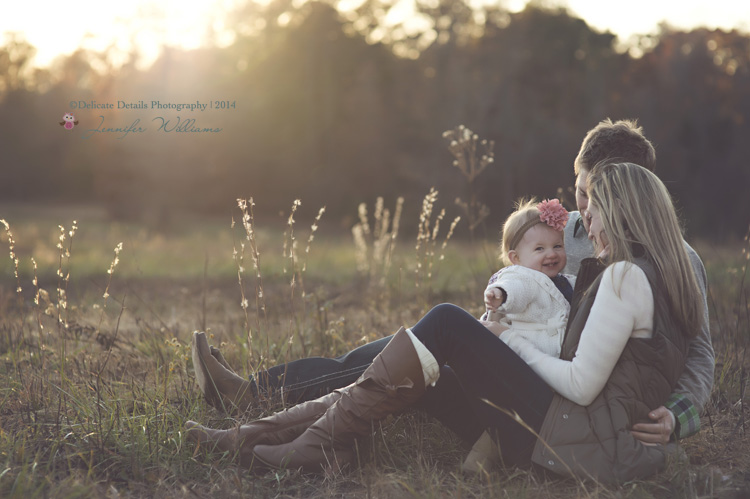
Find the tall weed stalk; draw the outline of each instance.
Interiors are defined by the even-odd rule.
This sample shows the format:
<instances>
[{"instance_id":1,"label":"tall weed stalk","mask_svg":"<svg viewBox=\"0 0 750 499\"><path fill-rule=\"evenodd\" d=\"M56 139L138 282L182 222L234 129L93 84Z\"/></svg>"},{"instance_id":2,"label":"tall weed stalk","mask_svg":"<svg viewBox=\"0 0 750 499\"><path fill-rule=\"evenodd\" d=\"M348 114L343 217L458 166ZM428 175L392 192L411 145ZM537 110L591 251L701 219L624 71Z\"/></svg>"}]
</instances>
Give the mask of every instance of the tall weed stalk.
<instances>
[{"instance_id":1,"label":"tall weed stalk","mask_svg":"<svg viewBox=\"0 0 750 499\"><path fill-rule=\"evenodd\" d=\"M435 203L438 198L438 191L433 187L423 200L422 209L420 213L415 250L416 255L415 262L415 287L424 307L431 305L433 290L433 280L445 255L445 249L455 229L461 218L460 216L455 217L440 247L440 254L436 260L436 251L441 220L445 217L445 209L441 209L433 222L432 217Z\"/></svg>"},{"instance_id":2,"label":"tall weed stalk","mask_svg":"<svg viewBox=\"0 0 750 499\"><path fill-rule=\"evenodd\" d=\"M398 196L392 217L390 210L384 207L384 201L383 197L377 197L375 204L373 218L374 225L371 229L366 203L360 203L358 210L359 222L352 227L352 234L355 247L358 272L368 280L368 284L379 287L384 291L386 290L393 259L393 255L397 240L403 208L404 198Z\"/></svg>"},{"instance_id":3,"label":"tall weed stalk","mask_svg":"<svg viewBox=\"0 0 750 499\"><path fill-rule=\"evenodd\" d=\"M443 136L448 142L448 150L454 156L453 164L461 173L466 181L467 199L456 198L455 203L463 210L473 242L475 229L486 219L490 212L489 208L479 200L477 189L475 181L486 168L494 163L494 141L479 138L477 134L462 124L455 128L444 132Z\"/></svg>"},{"instance_id":4,"label":"tall weed stalk","mask_svg":"<svg viewBox=\"0 0 750 499\"><path fill-rule=\"evenodd\" d=\"M248 199L237 199L237 203L241 213L241 219L245 234L245 239L249 245L255 278L255 288L254 299L256 311L256 331L261 331L260 320L262 315L264 324L267 324L267 316L265 299L263 289L263 281L261 269L261 262L255 228L254 208L255 204L252 197ZM238 282L241 295L241 300L240 304L244 314L246 334L250 362L254 363L252 330L249 324L248 308L249 304L241 277L245 271L244 265L245 241L240 241L240 251L238 251L235 243L233 250L233 256L237 269ZM269 346L266 341L266 356L260 356L263 358L267 357ZM233 217L231 227L234 228L235 222Z\"/></svg>"}]
</instances>

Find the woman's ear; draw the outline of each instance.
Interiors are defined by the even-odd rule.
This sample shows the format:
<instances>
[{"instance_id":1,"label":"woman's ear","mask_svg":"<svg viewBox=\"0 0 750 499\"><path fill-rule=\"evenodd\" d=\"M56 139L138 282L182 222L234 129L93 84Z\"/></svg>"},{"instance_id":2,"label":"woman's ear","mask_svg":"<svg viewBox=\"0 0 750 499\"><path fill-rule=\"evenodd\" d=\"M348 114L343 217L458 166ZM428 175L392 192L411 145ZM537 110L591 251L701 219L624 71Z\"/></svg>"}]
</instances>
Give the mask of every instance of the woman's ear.
<instances>
[{"instance_id":1,"label":"woman's ear","mask_svg":"<svg viewBox=\"0 0 750 499\"><path fill-rule=\"evenodd\" d=\"M512 264L517 265L521 264L520 263L520 259L516 250L510 250L508 253L508 257Z\"/></svg>"}]
</instances>

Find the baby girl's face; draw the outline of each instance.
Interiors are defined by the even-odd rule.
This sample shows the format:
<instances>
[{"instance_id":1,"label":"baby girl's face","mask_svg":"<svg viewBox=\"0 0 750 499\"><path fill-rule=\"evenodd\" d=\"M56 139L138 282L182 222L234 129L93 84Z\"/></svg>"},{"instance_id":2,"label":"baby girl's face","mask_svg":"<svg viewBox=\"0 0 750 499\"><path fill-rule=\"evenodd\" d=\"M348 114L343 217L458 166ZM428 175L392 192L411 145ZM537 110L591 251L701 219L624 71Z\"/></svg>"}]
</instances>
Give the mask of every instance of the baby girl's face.
<instances>
[{"instance_id":1,"label":"baby girl's face","mask_svg":"<svg viewBox=\"0 0 750 499\"><path fill-rule=\"evenodd\" d=\"M565 251L563 231L558 231L545 224L537 224L529 229L524 235L517 247L508 254L512 263L526 267L543 273L549 277L554 277L560 273L566 265L567 259Z\"/></svg>"}]
</instances>

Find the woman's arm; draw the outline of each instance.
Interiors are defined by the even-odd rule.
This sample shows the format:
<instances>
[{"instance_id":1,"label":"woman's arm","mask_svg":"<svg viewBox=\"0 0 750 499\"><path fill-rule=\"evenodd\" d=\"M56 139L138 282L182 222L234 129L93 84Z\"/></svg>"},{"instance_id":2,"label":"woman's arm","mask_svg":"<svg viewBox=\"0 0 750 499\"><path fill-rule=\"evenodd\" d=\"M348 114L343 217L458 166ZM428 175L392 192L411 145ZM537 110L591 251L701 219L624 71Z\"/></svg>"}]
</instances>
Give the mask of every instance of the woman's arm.
<instances>
[{"instance_id":1,"label":"woman's arm","mask_svg":"<svg viewBox=\"0 0 750 499\"><path fill-rule=\"evenodd\" d=\"M652 290L644 273L638 266L624 262L617 262L605 270L589 316L582 332L576 355L572 361L566 361L548 355L540 351L529 341L519 337L513 338L508 344L559 394L580 405L589 405L601 391L606 383L630 336L650 337L652 332L654 307Z\"/></svg>"}]
</instances>

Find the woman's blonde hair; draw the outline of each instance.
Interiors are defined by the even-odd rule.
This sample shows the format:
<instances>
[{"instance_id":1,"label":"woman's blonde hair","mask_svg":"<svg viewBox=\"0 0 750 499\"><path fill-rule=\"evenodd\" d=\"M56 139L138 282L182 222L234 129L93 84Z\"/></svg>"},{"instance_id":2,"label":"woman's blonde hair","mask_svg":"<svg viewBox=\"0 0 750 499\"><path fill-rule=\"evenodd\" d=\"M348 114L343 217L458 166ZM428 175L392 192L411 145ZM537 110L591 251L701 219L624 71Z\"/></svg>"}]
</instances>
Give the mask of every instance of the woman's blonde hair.
<instances>
[{"instance_id":1,"label":"woman's blonde hair","mask_svg":"<svg viewBox=\"0 0 750 499\"><path fill-rule=\"evenodd\" d=\"M649 170L633 163L600 163L593 168L588 177L588 189L589 199L600 211L603 228L609 241L609 262L624 261L633 262L635 257L642 256L652 262L666 292L674 315L679 322L683 333L689 337L695 336L702 322L702 296L689 257L685 248L681 230L670 194L662 182Z\"/></svg>"},{"instance_id":2,"label":"woman's blonde hair","mask_svg":"<svg viewBox=\"0 0 750 499\"><path fill-rule=\"evenodd\" d=\"M538 203L534 197L527 200L521 199L516 202L514 211L506 220L503 226L502 237L500 251L500 258L505 265L512 265L509 256L509 252L514 249L529 227L526 223L540 219L540 213L537 207Z\"/></svg>"}]
</instances>

